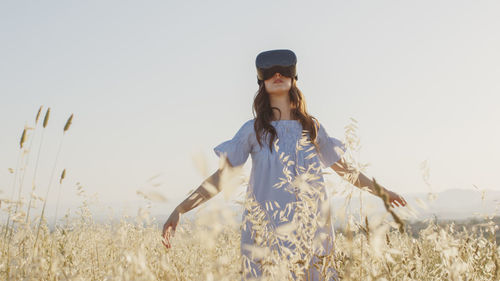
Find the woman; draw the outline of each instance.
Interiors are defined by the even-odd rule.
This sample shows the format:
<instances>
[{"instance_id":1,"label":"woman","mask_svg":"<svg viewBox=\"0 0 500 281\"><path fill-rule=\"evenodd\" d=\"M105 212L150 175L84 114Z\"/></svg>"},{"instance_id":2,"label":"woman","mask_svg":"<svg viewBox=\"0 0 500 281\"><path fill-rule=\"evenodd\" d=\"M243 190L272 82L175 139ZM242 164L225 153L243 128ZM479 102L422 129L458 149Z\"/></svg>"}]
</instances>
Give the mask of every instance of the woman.
<instances>
[{"instance_id":1,"label":"woman","mask_svg":"<svg viewBox=\"0 0 500 281\"><path fill-rule=\"evenodd\" d=\"M329 135L319 121L307 113L305 100L301 92L297 87L296 56L291 50L271 50L260 53L256 59L257 74L259 89L254 99L253 108L255 118L245 122L233 138L222 143L214 148L215 153L226 163L212 175L189 197L174 210L164 225L163 230L164 244L167 248L171 247L169 240L179 222L181 215L208 200L219 192L222 185L221 174L228 169L242 166L250 154L252 158L252 169L248 187L241 231L242 279L261 276L266 271L265 264L271 264L270 268L275 269L287 263L273 262L269 263L271 252L267 251L265 256L256 254L252 246L267 247L289 262L290 277L295 279L298 275L309 280L320 280L320 276L337 280L337 273L331 265L322 267L325 257L332 257L334 233L330 218L330 203L324 184L321 168L331 168L341 176L351 170L342 157L346 149L341 141ZM376 193L374 183L360 172L354 185L358 187L368 187L372 193ZM394 192L381 188L387 193L391 206L406 206L406 201ZM217 190L211 193L205 185L213 185ZM314 254L303 250L315 249ZM297 231L305 223L304 231Z\"/></svg>"}]
</instances>

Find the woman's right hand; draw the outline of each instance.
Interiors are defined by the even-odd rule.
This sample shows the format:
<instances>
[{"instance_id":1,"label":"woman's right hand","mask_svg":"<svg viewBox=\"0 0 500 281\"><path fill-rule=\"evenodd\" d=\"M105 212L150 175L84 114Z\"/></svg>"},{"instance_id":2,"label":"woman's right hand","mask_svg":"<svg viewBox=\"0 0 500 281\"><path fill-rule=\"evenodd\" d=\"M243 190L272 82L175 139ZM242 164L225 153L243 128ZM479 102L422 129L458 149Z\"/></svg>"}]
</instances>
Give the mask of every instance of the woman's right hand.
<instances>
[{"instance_id":1,"label":"woman's right hand","mask_svg":"<svg viewBox=\"0 0 500 281\"><path fill-rule=\"evenodd\" d=\"M172 247L171 246L170 239L174 236L176 228L180 220L181 214L178 210L177 207L171 214L165 223L163 227L163 231L162 236L163 237L162 242L165 246L167 249Z\"/></svg>"}]
</instances>

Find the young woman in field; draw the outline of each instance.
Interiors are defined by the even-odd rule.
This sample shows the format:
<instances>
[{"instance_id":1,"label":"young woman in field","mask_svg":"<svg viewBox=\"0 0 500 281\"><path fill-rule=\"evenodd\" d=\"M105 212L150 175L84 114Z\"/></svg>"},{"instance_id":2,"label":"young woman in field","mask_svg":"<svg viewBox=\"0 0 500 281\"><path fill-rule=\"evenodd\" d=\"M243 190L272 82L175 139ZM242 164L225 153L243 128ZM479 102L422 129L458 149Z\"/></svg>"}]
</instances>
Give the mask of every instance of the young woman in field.
<instances>
[{"instance_id":1,"label":"young woman in field","mask_svg":"<svg viewBox=\"0 0 500 281\"><path fill-rule=\"evenodd\" d=\"M294 221L294 215L299 203L303 203L312 198L320 199L317 208L312 214L323 214L314 218L324 218L324 223L316 225L314 237L321 237L322 251L311 260L311 265L319 257L331 256L334 232L330 219L330 205L321 170L329 167L341 176L351 170L342 156L346 149L341 141L331 136L317 119L307 113L303 93L297 88L296 55L291 50L271 50L259 54L256 59L259 89L253 101L254 118L245 122L232 139L225 141L214 148L215 153L226 163L212 175L190 196L175 208L163 227L163 243L167 248L171 248L170 241L182 214L205 202L222 190L221 175L225 170L243 166L250 154L252 158L252 168L246 198L257 202L273 229ZM243 279L262 276L261 260L253 258L249 247L266 241L262 233L256 234L254 230L254 223L258 223L252 211L256 208L245 208L241 232L241 253L244 258L242 265ZM359 188L368 187L372 193L376 193L374 184L364 173L360 173L353 184ZM289 254L297 250L298 240L279 240L280 250ZM405 206L406 202L401 196L382 187L389 199L391 206ZM303 268L309 268L307 280L320 280L320 275L327 276L324 271L320 273L314 266L305 264ZM337 280L338 276L334 268L328 267L330 280ZM211 192L205 186L205 182L215 187L217 192ZM283 251L284 247L292 251ZM276 211L281 211L279 218ZM254 219L246 219L253 215Z\"/></svg>"}]
</instances>

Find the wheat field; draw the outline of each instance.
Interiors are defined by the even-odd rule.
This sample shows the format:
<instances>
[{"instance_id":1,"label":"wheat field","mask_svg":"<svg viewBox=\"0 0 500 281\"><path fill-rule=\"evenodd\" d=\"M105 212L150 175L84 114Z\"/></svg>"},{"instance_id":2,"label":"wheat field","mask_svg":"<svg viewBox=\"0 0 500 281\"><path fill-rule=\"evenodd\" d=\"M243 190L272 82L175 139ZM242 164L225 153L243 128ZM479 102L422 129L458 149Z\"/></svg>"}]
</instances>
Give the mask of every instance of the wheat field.
<instances>
[{"instance_id":1,"label":"wheat field","mask_svg":"<svg viewBox=\"0 0 500 281\"><path fill-rule=\"evenodd\" d=\"M44 213L46 200L61 200L36 195L45 191L32 190L30 198L16 197L23 181L30 181L20 176L21 166L9 171L14 175L18 175L21 180L14 184L9 198L7 189L0 193L0 206L7 218L0 230L0 280L239 280L247 273L240 255L240 225L231 219L242 215L229 209L219 208L198 212L194 220L182 219L172 240L173 248L167 249L161 243L162 221L157 221L144 211L133 222L124 218L118 222L100 223L95 222L89 209L89 202L84 199L81 206L76 207L80 217L70 219L68 215L62 216L61 222L51 231ZM458 229L452 224L442 226L429 221L426 228L422 229L416 237L410 234L405 213L396 211L384 204L384 195L380 194L381 202L387 209L386 215L369 219L364 213L357 214L362 220L355 221L353 214L345 213L337 216L345 221L343 231L337 230L333 242L335 251L321 258L318 269L334 267L342 280L500 280L500 271L496 238L497 225L488 217L479 225L471 229ZM290 280L290 273L294 272L298 280L307 280L308 269L304 267L314 254L313 249L303 246L293 254L294 259L283 259L268 243L280 235L294 241L305 241L311 245L315 244L307 231L318 226L297 221L286 228L272 230L258 211L254 211L251 220L259 226L262 247L256 247L251 251L260 258L264 275L260 280ZM42 130L49 124L50 109L46 110L42 123L42 107L39 108L33 128L24 129L20 139L20 156L27 157L29 153L36 153L35 149L24 150L30 144L29 131ZM346 142L354 151L359 141L355 137L355 122L346 127ZM302 213L304 218L314 213L313 200L303 200ZM349 186L328 186L349 199L353 191ZM63 140L73 118L72 114L62 130L61 145L55 158L57 163ZM246 208L255 210L258 206L250 200L240 204ZM33 216L36 203L42 203L41 214ZM163 201L163 196L149 196L150 201ZM59 183L64 182L65 170L59 176ZM79 186L79 193L85 198L85 189Z\"/></svg>"}]
</instances>

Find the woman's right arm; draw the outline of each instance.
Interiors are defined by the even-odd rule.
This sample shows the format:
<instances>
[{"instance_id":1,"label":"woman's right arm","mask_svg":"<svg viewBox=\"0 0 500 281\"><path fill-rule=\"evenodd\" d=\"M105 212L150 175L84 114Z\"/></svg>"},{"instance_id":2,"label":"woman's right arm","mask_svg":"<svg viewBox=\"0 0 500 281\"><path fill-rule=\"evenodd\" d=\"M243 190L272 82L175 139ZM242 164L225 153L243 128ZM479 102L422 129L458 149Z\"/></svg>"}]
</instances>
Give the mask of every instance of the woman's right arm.
<instances>
[{"instance_id":1,"label":"woman's right arm","mask_svg":"<svg viewBox=\"0 0 500 281\"><path fill-rule=\"evenodd\" d=\"M175 208L181 215L195 208L205 202L209 200L214 196L218 194L221 190L221 174L225 168L233 168L233 167L226 157L225 165L220 168L205 180L202 183L196 190Z\"/></svg>"},{"instance_id":2,"label":"woman's right arm","mask_svg":"<svg viewBox=\"0 0 500 281\"><path fill-rule=\"evenodd\" d=\"M226 165L219 169L204 181L196 190L174 209L174 210L163 226L163 231L162 235L165 240L161 242L168 248L172 247L171 246L169 241L171 236L174 236L170 232L171 229L175 232L176 227L179 222L181 214L183 214L195 208L210 199L221 191L221 183L220 185L221 174L226 167L232 168L232 166L226 158Z\"/></svg>"},{"instance_id":3,"label":"woman's right arm","mask_svg":"<svg viewBox=\"0 0 500 281\"><path fill-rule=\"evenodd\" d=\"M181 215L195 208L203 203L207 201L220 192L220 179L221 169L219 169L210 176L189 196L175 208Z\"/></svg>"}]
</instances>

